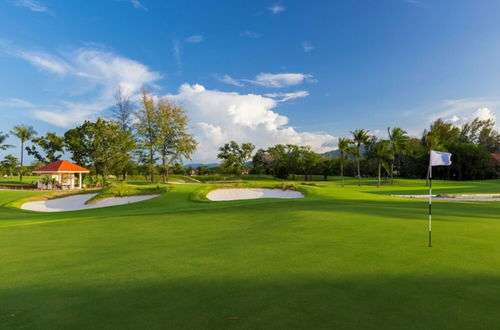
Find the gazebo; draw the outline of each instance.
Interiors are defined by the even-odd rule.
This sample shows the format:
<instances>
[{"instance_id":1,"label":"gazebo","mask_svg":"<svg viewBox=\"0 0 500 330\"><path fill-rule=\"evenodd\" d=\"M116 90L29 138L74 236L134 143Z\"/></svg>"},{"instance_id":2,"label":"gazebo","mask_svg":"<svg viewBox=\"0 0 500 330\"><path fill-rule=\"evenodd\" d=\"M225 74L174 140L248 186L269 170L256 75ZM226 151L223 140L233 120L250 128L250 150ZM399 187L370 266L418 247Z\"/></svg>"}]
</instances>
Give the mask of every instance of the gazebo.
<instances>
[{"instance_id":1,"label":"gazebo","mask_svg":"<svg viewBox=\"0 0 500 330\"><path fill-rule=\"evenodd\" d=\"M82 190L82 173L88 173L91 171L89 170L65 160L59 160L36 169L31 172L38 174L51 176L50 177L57 180L57 185L62 189L75 189L75 175L78 174L79 183L77 188ZM42 188L43 184L40 179L37 184L37 188Z\"/></svg>"}]
</instances>

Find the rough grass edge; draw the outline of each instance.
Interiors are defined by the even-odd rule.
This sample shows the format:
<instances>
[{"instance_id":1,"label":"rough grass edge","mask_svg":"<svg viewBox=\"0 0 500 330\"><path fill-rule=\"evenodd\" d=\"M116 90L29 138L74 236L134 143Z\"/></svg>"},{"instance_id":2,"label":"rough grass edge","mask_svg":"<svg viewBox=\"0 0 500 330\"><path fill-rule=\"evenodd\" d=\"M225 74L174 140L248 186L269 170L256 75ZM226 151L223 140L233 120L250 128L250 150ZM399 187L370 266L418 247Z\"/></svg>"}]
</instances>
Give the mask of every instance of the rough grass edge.
<instances>
[{"instance_id":1,"label":"rough grass edge","mask_svg":"<svg viewBox=\"0 0 500 330\"><path fill-rule=\"evenodd\" d=\"M86 205L94 203L98 201L110 198L130 196L155 195L160 195L169 191L173 190L174 186L175 185L169 184L162 186L158 184L154 187L143 187L134 185L130 185L125 183L121 183L117 184L114 184L101 190L94 196L85 202Z\"/></svg>"},{"instance_id":2,"label":"rough grass edge","mask_svg":"<svg viewBox=\"0 0 500 330\"><path fill-rule=\"evenodd\" d=\"M80 190L76 191L48 191L44 194L33 196L28 197L13 201L3 206L9 208L22 209L23 204L30 202L43 201L72 196L76 195L89 194L95 193L100 190Z\"/></svg>"}]
</instances>

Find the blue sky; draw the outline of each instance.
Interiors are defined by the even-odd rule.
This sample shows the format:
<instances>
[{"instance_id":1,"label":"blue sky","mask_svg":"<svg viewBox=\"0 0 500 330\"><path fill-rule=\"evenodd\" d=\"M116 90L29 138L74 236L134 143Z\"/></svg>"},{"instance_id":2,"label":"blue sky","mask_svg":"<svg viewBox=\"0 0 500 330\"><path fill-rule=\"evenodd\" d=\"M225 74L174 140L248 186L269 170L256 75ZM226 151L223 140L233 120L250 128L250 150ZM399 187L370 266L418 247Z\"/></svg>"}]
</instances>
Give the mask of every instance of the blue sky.
<instances>
[{"instance_id":1,"label":"blue sky","mask_svg":"<svg viewBox=\"0 0 500 330\"><path fill-rule=\"evenodd\" d=\"M400 126L417 136L433 120L441 117L458 125L474 117L489 118L499 115L500 60L500 1L365 0L335 1L234 1L75 0L69 1L43 0L5 0L0 3L0 131L7 132L16 124L31 124L40 133L51 131L61 133L87 119L94 119L113 103L113 94L119 86L135 96L143 84L156 94L185 106L191 118L191 127L201 145L193 160L211 161L215 160L217 146L232 139L253 142L260 148L277 143L309 144L318 152L335 148L337 137L348 135L350 130L363 127L382 137L387 126ZM15 148L7 153L19 153Z\"/></svg>"}]
</instances>

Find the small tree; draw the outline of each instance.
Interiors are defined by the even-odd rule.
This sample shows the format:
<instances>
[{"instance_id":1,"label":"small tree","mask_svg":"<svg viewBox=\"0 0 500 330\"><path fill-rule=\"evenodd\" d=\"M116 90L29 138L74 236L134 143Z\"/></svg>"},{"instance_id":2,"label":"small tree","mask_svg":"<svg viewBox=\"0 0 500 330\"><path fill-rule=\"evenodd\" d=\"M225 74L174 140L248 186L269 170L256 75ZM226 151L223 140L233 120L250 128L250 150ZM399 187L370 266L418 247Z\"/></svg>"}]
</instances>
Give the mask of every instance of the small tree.
<instances>
[{"instance_id":1,"label":"small tree","mask_svg":"<svg viewBox=\"0 0 500 330\"><path fill-rule=\"evenodd\" d=\"M228 169L232 171L237 175L240 175L243 167L245 163L252 157L252 153L255 147L252 143L244 143L240 146L236 141L232 141L229 143L227 143L223 146L219 148L219 153L216 158L223 160L223 166Z\"/></svg>"},{"instance_id":2,"label":"small tree","mask_svg":"<svg viewBox=\"0 0 500 330\"><path fill-rule=\"evenodd\" d=\"M114 96L115 98L115 104L110 110L109 117L119 125L122 131L131 132L132 130L132 118L135 111L135 104L131 100L129 96L120 86ZM115 169L116 174L121 174L123 180L125 181L129 172L134 169L134 164L131 153L123 154L123 160L119 163Z\"/></svg>"},{"instance_id":3,"label":"small tree","mask_svg":"<svg viewBox=\"0 0 500 330\"><path fill-rule=\"evenodd\" d=\"M9 173L9 177L12 177L15 170L18 166L19 162L17 158L14 156L10 154L6 156L5 156L3 161L1 163L2 167L6 170L7 173Z\"/></svg>"},{"instance_id":4,"label":"small tree","mask_svg":"<svg viewBox=\"0 0 500 330\"><path fill-rule=\"evenodd\" d=\"M139 148L144 149L143 153L147 158L147 163L150 179L150 181L154 181L155 163L155 154L157 150L158 140L158 123L154 120L158 117L155 115L156 105L153 96L149 95L147 89L143 86L141 100L141 108L137 113L138 123L137 121L136 127L137 135L139 139Z\"/></svg>"},{"instance_id":5,"label":"small tree","mask_svg":"<svg viewBox=\"0 0 500 330\"><path fill-rule=\"evenodd\" d=\"M130 131L123 131L117 123L99 118L96 122L86 121L80 126L69 130L65 133L65 141L67 148L72 154L72 160L83 165L93 165L96 176L101 175L103 178L105 174L109 174L120 164L127 160L127 155L136 148L135 140Z\"/></svg>"},{"instance_id":6,"label":"small tree","mask_svg":"<svg viewBox=\"0 0 500 330\"><path fill-rule=\"evenodd\" d=\"M314 152L310 150L310 147L300 147L301 153L302 164L302 168L304 172L304 177L305 181L312 180L312 173L317 169L319 165L322 161L322 157Z\"/></svg>"},{"instance_id":7,"label":"small tree","mask_svg":"<svg viewBox=\"0 0 500 330\"><path fill-rule=\"evenodd\" d=\"M19 173L20 177L20 180L22 183L23 171L24 145L24 143L34 137L37 133L33 128L32 126L23 125L19 125L14 127L13 128L11 132L11 133L21 140L21 148L20 169Z\"/></svg>"},{"instance_id":8,"label":"small tree","mask_svg":"<svg viewBox=\"0 0 500 330\"><path fill-rule=\"evenodd\" d=\"M328 175L332 174L337 164L336 158L325 156L324 155L320 165L320 168L323 175L324 181L328 181Z\"/></svg>"},{"instance_id":9,"label":"small tree","mask_svg":"<svg viewBox=\"0 0 500 330\"><path fill-rule=\"evenodd\" d=\"M381 183L381 170L383 166L389 173L389 166L387 162L393 160L393 154L390 148L390 141L386 140L379 140L375 137L372 137L368 144L368 145L371 150L377 161L378 179L377 187L380 187Z\"/></svg>"},{"instance_id":10,"label":"small tree","mask_svg":"<svg viewBox=\"0 0 500 330\"><path fill-rule=\"evenodd\" d=\"M59 136L54 133L48 132L44 136L31 138L32 146L25 147L28 154L33 156L39 161L43 163L47 163L59 160L64 152L64 137ZM40 147L41 151L38 150Z\"/></svg>"},{"instance_id":11,"label":"small tree","mask_svg":"<svg viewBox=\"0 0 500 330\"><path fill-rule=\"evenodd\" d=\"M168 181L169 168L174 161L182 163L182 158L190 159L191 154L196 150L197 144L193 136L188 133L188 118L184 109L169 102L161 101L155 111L155 116L154 120L158 128L157 135L157 149L161 155L162 167L162 174L163 182Z\"/></svg>"},{"instance_id":12,"label":"small tree","mask_svg":"<svg viewBox=\"0 0 500 330\"><path fill-rule=\"evenodd\" d=\"M125 131L131 130L132 116L135 110L134 103L130 99L130 97L120 86L114 96L115 98L115 104L110 110L110 118L115 121L119 124L121 129Z\"/></svg>"},{"instance_id":13,"label":"small tree","mask_svg":"<svg viewBox=\"0 0 500 330\"><path fill-rule=\"evenodd\" d=\"M369 138L369 132L363 129L358 129L356 130L351 132L354 145L354 147L350 149L352 153L356 160L358 177L358 186L361 186L361 173L360 168L361 150L361 146L367 143L367 142Z\"/></svg>"},{"instance_id":14,"label":"small tree","mask_svg":"<svg viewBox=\"0 0 500 330\"><path fill-rule=\"evenodd\" d=\"M393 128L388 127L387 129L390 143L389 144L389 148L392 155L390 169L390 173L391 185L393 182L394 165L400 155L407 150L409 140L409 136L408 136L406 131L402 129L397 127ZM398 174L399 172L399 165L398 167Z\"/></svg>"},{"instance_id":15,"label":"small tree","mask_svg":"<svg viewBox=\"0 0 500 330\"><path fill-rule=\"evenodd\" d=\"M341 183L343 188L344 186L344 169L345 157L349 150L351 142L351 140L346 138L339 138L338 145L338 146L340 153L339 158L340 164Z\"/></svg>"}]
</instances>

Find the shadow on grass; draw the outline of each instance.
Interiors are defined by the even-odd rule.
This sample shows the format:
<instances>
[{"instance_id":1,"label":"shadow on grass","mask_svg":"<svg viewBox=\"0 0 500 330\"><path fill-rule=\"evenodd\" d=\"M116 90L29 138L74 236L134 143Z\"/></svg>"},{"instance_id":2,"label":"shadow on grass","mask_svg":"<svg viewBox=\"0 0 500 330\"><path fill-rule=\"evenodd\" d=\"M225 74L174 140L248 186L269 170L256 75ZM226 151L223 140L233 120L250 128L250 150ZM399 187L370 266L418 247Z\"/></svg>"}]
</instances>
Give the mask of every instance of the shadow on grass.
<instances>
[{"instance_id":1,"label":"shadow on grass","mask_svg":"<svg viewBox=\"0 0 500 330\"><path fill-rule=\"evenodd\" d=\"M480 277L464 276L460 278L446 277L437 278L407 277L361 277L346 279L319 279L299 277L270 280L261 279L196 281L188 280L165 280L158 282L131 278L99 284L86 283L84 276L81 282L61 284L53 283L49 286L15 287L0 289L2 300L0 314L1 327L7 329L35 328L40 329L265 329L495 329L500 323L500 279L492 277Z\"/></svg>"}]
</instances>

